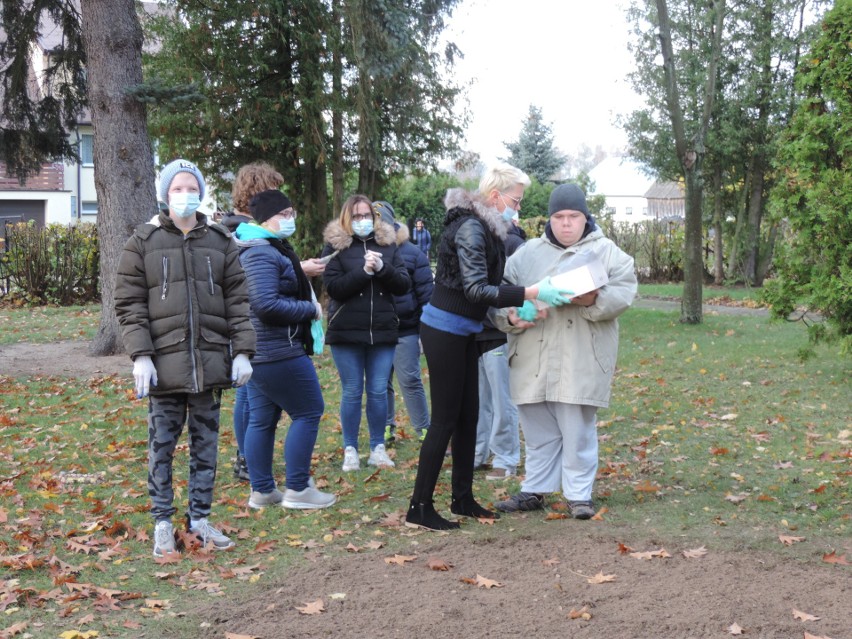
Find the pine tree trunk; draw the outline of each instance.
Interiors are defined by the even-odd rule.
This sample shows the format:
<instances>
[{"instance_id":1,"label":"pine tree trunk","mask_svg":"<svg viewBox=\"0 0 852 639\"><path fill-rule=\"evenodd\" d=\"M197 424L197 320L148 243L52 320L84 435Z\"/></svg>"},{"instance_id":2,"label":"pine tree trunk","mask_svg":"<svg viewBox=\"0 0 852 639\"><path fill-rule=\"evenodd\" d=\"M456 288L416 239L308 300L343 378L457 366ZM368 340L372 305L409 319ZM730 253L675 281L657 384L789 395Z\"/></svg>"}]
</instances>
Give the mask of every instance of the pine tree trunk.
<instances>
[{"instance_id":1,"label":"pine tree trunk","mask_svg":"<svg viewBox=\"0 0 852 639\"><path fill-rule=\"evenodd\" d=\"M150 218L157 211L154 179L153 158L147 131L146 111L143 104L127 95L127 90L142 82L142 67L141 54L143 38L134 0L82 0L81 7L84 46L87 58L88 97L94 134L95 185L98 198L98 227L102 300L102 315L99 330L89 350L92 355L116 354L123 350L114 301L115 274L122 248L136 225Z\"/></svg>"}]
</instances>

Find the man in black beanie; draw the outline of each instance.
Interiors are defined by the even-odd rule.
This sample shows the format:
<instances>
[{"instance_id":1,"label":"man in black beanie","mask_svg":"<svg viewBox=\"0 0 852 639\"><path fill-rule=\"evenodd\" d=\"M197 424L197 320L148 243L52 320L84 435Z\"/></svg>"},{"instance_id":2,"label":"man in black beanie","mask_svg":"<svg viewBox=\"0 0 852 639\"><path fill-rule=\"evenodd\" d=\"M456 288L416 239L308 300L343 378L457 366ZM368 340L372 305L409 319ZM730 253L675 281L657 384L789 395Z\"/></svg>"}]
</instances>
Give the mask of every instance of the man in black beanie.
<instances>
[{"instance_id":1,"label":"man in black beanie","mask_svg":"<svg viewBox=\"0 0 852 639\"><path fill-rule=\"evenodd\" d=\"M544 509L546 493L562 491L574 519L589 519L595 514L592 491L598 463L596 416L598 408L608 406L618 347L618 316L629 308L638 289L632 258L610 241L595 224L582 191L576 184L563 184L553 190L549 203L550 218L542 237L528 241L507 260L503 284L523 285L566 271L592 260L600 262L608 277L607 283L598 289L572 298L570 304L539 310L530 303L519 309L502 309L495 315L495 325L509 334L510 382L511 399L518 405L526 446L525 477L519 493L494 505L504 513Z\"/></svg>"}]
</instances>

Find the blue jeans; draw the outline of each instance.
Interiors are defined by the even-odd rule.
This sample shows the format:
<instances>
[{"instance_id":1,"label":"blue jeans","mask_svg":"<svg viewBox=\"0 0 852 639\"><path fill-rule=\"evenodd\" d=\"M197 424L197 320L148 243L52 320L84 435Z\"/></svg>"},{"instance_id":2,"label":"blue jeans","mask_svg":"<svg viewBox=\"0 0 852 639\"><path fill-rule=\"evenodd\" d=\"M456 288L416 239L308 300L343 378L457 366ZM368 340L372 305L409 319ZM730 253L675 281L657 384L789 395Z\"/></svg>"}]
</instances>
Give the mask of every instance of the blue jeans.
<instances>
[{"instance_id":1,"label":"blue jeans","mask_svg":"<svg viewBox=\"0 0 852 639\"><path fill-rule=\"evenodd\" d=\"M248 424L249 418L248 385L244 385L236 389L235 398L233 409L233 428L239 455L245 456L245 449L244 445L246 429Z\"/></svg>"},{"instance_id":2,"label":"blue jeans","mask_svg":"<svg viewBox=\"0 0 852 639\"><path fill-rule=\"evenodd\" d=\"M483 353L479 358L479 416L477 427L475 466L479 466L487 461L491 451L494 455L493 467L504 469L514 474L520 459L520 450L518 409L510 398L508 354L508 345L504 345Z\"/></svg>"},{"instance_id":3,"label":"blue jeans","mask_svg":"<svg viewBox=\"0 0 852 639\"><path fill-rule=\"evenodd\" d=\"M245 454L248 465L252 490L265 493L277 488L272 472L273 455L277 425L283 410L289 415L292 421L284 442L284 456L287 488L300 491L307 487L310 474L311 458L317 436L319 423L324 411L324 401L314 365L307 354L293 358L272 362L255 364L248 386L248 397L250 408L250 416L245 439Z\"/></svg>"},{"instance_id":4,"label":"blue jeans","mask_svg":"<svg viewBox=\"0 0 852 639\"><path fill-rule=\"evenodd\" d=\"M395 426L395 396L393 388L392 377L395 371L412 427L419 433L429 427L429 410L421 376L419 333L400 337L395 352L392 371L388 381L388 396L387 400L388 410L387 423Z\"/></svg>"},{"instance_id":5,"label":"blue jeans","mask_svg":"<svg viewBox=\"0 0 852 639\"><path fill-rule=\"evenodd\" d=\"M357 451L362 409L362 397L364 393L366 378L366 412L371 450L384 442L384 430L387 414L387 385L394 357L395 345L384 344L380 345L334 344L330 348L341 382L341 396L340 417L342 426L344 447L354 447Z\"/></svg>"}]
</instances>

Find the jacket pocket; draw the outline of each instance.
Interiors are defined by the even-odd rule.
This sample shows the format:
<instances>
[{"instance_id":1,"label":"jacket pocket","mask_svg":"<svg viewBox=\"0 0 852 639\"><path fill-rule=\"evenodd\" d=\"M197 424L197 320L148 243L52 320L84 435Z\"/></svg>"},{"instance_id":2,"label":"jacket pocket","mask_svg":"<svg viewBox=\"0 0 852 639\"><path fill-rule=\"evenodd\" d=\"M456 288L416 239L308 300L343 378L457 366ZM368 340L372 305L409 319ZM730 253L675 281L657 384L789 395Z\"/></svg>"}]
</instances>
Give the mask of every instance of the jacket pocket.
<instances>
[{"instance_id":1,"label":"jacket pocket","mask_svg":"<svg viewBox=\"0 0 852 639\"><path fill-rule=\"evenodd\" d=\"M186 332L185 328L181 327L170 331L154 339L153 342L154 349L159 353L173 352L178 347L186 340Z\"/></svg>"},{"instance_id":2,"label":"jacket pocket","mask_svg":"<svg viewBox=\"0 0 852 639\"><path fill-rule=\"evenodd\" d=\"M224 345L226 346L230 344L230 340L228 337L203 326L201 328L201 336L202 340L211 344L220 345Z\"/></svg>"}]
</instances>

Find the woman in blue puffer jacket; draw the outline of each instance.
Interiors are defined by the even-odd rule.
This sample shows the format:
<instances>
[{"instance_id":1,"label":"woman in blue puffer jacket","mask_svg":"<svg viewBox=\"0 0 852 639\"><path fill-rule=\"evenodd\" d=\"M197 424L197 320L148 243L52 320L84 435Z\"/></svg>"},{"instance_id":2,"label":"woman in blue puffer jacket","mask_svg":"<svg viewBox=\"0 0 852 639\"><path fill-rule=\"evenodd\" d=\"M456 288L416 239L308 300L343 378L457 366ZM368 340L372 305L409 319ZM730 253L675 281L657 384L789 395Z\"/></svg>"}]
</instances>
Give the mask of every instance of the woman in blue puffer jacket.
<instances>
[{"instance_id":1,"label":"woman in blue puffer jacket","mask_svg":"<svg viewBox=\"0 0 852 639\"><path fill-rule=\"evenodd\" d=\"M312 353L311 320L322 318L322 308L314 298L310 284L292 247L286 239L295 232L296 213L287 197L278 190L268 190L255 195L248 203L253 222L240 224L236 229L237 242L241 249L240 260L246 275L249 293L250 318L258 337L257 351L253 363L255 378L248 390L250 414L244 445L251 483L250 507L259 509L271 505L302 509L325 508L337 501L334 495L317 490L310 478L310 465L324 403L316 371L307 353ZM292 421L285 440L286 492L278 491L272 472L275 433L282 411L286 411Z\"/></svg>"}]
</instances>

